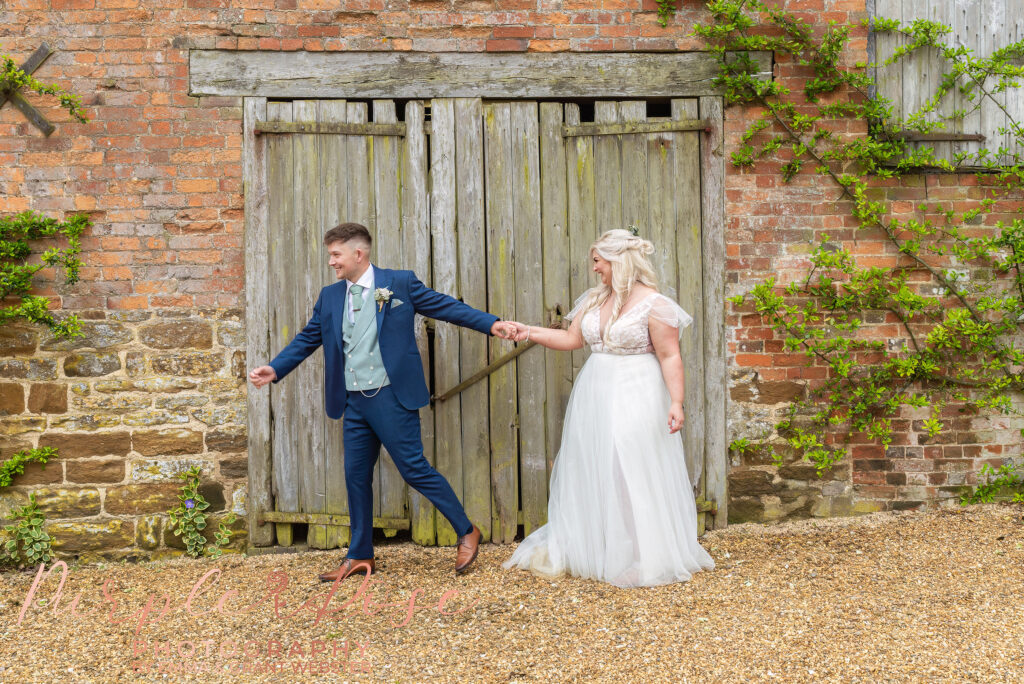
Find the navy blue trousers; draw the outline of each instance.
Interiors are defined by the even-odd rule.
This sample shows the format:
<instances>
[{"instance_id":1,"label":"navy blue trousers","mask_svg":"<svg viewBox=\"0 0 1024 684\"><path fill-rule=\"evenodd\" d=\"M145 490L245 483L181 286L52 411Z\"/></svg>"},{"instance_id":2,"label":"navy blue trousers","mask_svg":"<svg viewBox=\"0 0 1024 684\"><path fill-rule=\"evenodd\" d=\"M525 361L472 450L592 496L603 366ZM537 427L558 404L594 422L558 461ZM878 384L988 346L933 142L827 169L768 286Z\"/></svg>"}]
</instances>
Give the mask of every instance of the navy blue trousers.
<instances>
[{"instance_id":1,"label":"navy blue trousers","mask_svg":"<svg viewBox=\"0 0 1024 684\"><path fill-rule=\"evenodd\" d=\"M382 445L386 448L404 480L432 503L448 520L458 535L469 534L473 526L448 481L430 465L423 455L419 412L406 409L395 398L392 387L384 386L375 396L365 396L358 392L349 392L343 420L344 464L351 530L351 541L347 557L355 559L373 559L372 528L373 496L373 473Z\"/></svg>"}]
</instances>

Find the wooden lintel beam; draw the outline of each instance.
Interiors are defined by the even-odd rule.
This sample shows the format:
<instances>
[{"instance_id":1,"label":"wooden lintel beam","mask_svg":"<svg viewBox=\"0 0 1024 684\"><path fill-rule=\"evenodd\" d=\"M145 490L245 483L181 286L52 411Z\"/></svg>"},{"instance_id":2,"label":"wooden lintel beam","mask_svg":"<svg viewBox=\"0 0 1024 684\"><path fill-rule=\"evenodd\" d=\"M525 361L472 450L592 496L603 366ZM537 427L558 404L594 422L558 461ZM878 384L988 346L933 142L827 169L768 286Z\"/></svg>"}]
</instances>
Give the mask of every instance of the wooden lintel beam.
<instances>
[{"instance_id":1,"label":"wooden lintel beam","mask_svg":"<svg viewBox=\"0 0 1024 684\"><path fill-rule=\"evenodd\" d=\"M703 131L708 129L709 124L704 119L684 119L680 120L655 122L613 123L608 124L588 123L576 125L562 125L562 137L638 134L683 131Z\"/></svg>"},{"instance_id":2,"label":"wooden lintel beam","mask_svg":"<svg viewBox=\"0 0 1024 684\"><path fill-rule=\"evenodd\" d=\"M197 50L189 52L189 94L193 96L223 95L299 99L419 99L465 97L534 99L688 97L720 95L718 56L711 52L528 53L380 52L338 51L312 52ZM756 66L758 80L772 79L772 55L768 50L748 53Z\"/></svg>"},{"instance_id":3,"label":"wooden lintel beam","mask_svg":"<svg viewBox=\"0 0 1024 684\"><path fill-rule=\"evenodd\" d=\"M299 122L261 121L256 124L254 130L257 135L262 134L294 133L317 134L369 135L405 137L406 133L406 123L345 123Z\"/></svg>"}]
</instances>

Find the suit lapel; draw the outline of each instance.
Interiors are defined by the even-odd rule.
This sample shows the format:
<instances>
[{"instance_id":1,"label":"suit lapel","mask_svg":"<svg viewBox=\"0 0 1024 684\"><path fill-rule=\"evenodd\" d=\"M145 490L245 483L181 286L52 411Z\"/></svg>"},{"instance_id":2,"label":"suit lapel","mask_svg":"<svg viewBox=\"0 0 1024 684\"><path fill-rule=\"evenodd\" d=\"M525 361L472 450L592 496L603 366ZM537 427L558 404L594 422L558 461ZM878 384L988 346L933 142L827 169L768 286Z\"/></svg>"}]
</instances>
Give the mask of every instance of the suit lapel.
<instances>
[{"instance_id":1,"label":"suit lapel","mask_svg":"<svg viewBox=\"0 0 1024 684\"><path fill-rule=\"evenodd\" d=\"M375 278L374 289L384 288L389 289L392 283L392 275L390 270L379 269L374 265L374 274ZM382 307L374 298L370 298L376 308L376 321L378 337L380 333L384 316L389 308L390 302L385 302Z\"/></svg>"},{"instance_id":2,"label":"suit lapel","mask_svg":"<svg viewBox=\"0 0 1024 684\"><path fill-rule=\"evenodd\" d=\"M335 332L338 346L340 350L344 351L344 347L343 330L347 316L347 306L348 284L346 281L345 287L338 290L342 293L340 305L336 304L332 307L332 318L334 321Z\"/></svg>"}]
</instances>

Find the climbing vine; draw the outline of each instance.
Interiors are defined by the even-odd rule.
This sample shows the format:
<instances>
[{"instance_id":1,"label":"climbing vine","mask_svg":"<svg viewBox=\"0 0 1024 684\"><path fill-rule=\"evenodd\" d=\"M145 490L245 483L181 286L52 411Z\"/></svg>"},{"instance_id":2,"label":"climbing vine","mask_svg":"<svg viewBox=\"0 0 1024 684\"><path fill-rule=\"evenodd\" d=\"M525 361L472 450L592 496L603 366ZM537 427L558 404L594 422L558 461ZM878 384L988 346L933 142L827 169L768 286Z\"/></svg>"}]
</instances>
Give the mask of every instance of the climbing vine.
<instances>
[{"instance_id":1,"label":"climbing vine","mask_svg":"<svg viewBox=\"0 0 1024 684\"><path fill-rule=\"evenodd\" d=\"M56 97L61 107L67 110L72 117L82 123L89 122L83 111L80 96L68 92L56 84L44 84L20 68L9 55L3 54L0 58L2 65L0 69L0 93L7 92L13 92L23 88L28 88L42 95L48 95Z\"/></svg>"},{"instance_id":2,"label":"climbing vine","mask_svg":"<svg viewBox=\"0 0 1024 684\"><path fill-rule=\"evenodd\" d=\"M1009 214L1024 192L1022 160L1013 150L1003 149L939 158L932 149L908 143L906 132L929 133L949 125L1024 80L1024 40L982 57L948 43L950 28L924 19L908 23L872 18L874 32L899 32L906 40L877 64L845 64L849 26L814 27L760 0L716 0L706 3L712 18L694 30L720 58L717 80L728 105L743 105L759 113L744 132L730 162L741 169L760 164L775 165L786 183L802 174L815 173L835 188L835 200L848 208L856 223L855 238L883 239L894 255L892 266L864 265L841 237L827 235L811 248L806 274L788 283L772 277L730 300L736 312L755 311L771 324L787 351L803 352L810 364L827 368L827 377L812 387L806 398L794 402L777 428L790 447L824 472L844 456L850 433L859 433L888 446L893 440L893 421L908 408L928 410L920 427L932 438L948 430L950 415L986 410L1014 414L1013 393L1024 388L1024 352L1017 346L1024 313L1024 218L983 222L994 210ZM948 66L937 90L919 110L895 119L893 104L873 91L872 67L892 64L926 48L939 51ZM926 170L976 174L986 196L968 210L921 203L910 217L894 214L885 189L901 177ZM794 92L777 80L760 78L749 51L769 51L806 72L802 90ZM1004 109L1016 151L1024 149L1024 127ZM956 91L967 106L946 116L939 115L940 105ZM849 135L843 121L868 122L866 135ZM870 326L881 321L901 332L883 339ZM758 448L742 439L733 448Z\"/></svg>"},{"instance_id":3,"label":"climbing vine","mask_svg":"<svg viewBox=\"0 0 1024 684\"><path fill-rule=\"evenodd\" d=\"M80 238L83 231L91 224L85 215L74 215L62 222L27 211L16 215L0 217L0 303L0 325L18 317L46 325L57 337L72 338L80 335L80 320L73 315L58 321L49 311L47 298L31 294L33 276L45 267L63 266L67 285L77 282L81 263L78 258L81 249ZM32 262L33 250L30 242L63 236L67 243L66 247L51 246L42 253L38 262Z\"/></svg>"}]
</instances>

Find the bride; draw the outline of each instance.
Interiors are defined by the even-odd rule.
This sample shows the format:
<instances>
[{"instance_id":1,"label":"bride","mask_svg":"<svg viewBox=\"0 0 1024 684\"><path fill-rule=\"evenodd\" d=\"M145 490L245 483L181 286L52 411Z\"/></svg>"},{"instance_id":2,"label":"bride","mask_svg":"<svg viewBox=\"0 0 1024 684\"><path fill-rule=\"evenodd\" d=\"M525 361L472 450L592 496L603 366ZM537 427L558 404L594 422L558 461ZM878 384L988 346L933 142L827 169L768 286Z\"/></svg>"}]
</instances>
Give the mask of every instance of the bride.
<instances>
[{"instance_id":1,"label":"bride","mask_svg":"<svg viewBox=\"0 0 1024 684\"><path fill-rule=\"evenodd\" d=\"M621 229L606 232L590 248L593 270L600 275L601 284L584 293L567 316L572 322L567 330L518 325L517 341L531 340L554 350L575 350L589 343L592 353L576 379L567 407L560 449L552 469L547 523L525 538L503 567L520 567L551 578L565 573L600 580L622 587L649 586L688 580L697 571L714 568L714 562L697 541L697 514L690 479L698 477L696 466L688 470L680 432L683 422L684 371L679 351L680 333L693 319L673 301L657 292L654 274L646 255L653 252L653 244Z\"/></svg>"}]
</instances>

